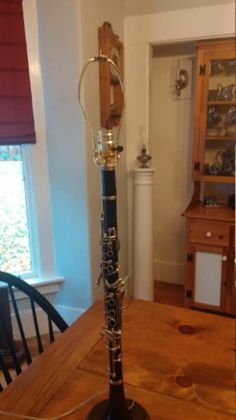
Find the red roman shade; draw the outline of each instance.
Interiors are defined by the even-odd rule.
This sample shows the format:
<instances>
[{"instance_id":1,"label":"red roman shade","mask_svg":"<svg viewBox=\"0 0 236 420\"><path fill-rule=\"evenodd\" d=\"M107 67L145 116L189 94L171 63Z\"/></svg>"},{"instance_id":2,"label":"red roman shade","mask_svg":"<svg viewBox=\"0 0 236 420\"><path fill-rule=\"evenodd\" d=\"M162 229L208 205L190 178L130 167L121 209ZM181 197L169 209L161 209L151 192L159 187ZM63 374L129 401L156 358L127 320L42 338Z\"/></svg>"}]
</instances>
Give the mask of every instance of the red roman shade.
<instances>
[{"instance_id":1,"label":"red roman shade","mask_svg":"<svg viewBox=\"0 0 236 420\"><path fill-rule=\"evenodd\" d=\"M0 0L0 145L14 144L35 143L36 141L32 104L26 44L22 5L22 0Z\"/></svg>"}]
</instances>

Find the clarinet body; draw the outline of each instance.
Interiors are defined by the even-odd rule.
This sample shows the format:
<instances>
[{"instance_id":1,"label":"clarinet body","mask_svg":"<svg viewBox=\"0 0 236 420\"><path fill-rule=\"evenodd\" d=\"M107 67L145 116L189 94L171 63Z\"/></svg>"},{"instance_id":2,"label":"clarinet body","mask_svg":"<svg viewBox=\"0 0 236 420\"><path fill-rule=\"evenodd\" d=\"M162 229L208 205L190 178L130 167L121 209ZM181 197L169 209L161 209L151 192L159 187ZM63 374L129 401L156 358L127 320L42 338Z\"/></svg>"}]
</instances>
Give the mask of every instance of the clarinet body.
<instances>
[{"instance_id":1,"label":"clarinet body","mask_svg":"<svg viewBox=\"0 0 236 420\"><path fill-rule=\"evenodd\" d=\"M115 168L118 162L122 147L118 147L115 141L111 130L106 130L98 133L97 142L97 152L95 156L95 161L100 167L102 202L101 229L101 237L100 241L101 251L101 269L100 280L103 283L104 293L105 325L102 330L102 334L108 351L109 365L107 370L109 377L109 396L106 413L103 419L110 420L127 420L130 418L124 391L122 367L121 334L122 312L124 289L123 291L124 281L119 276L119 262L118 258L119 244L117 224L117 206L116 177Z\"/></svg>"},{"instance_id":2,"label":"clarinet body","mask_svg":"<svg viewBox=\"0 0 236 420\"><path fill-rule=\"evenodd\" d=\"M115 168L111 168L101 167L101 181L103 208L103 213L101 219L101 252L102 256L101 267L101 277L103 282L104 288L105 324L103 331L106 346L108 350L109 358L109 366L108 370L109 378L109 398L107 419L112 420L128 419L130 418L124 391L122 368L121 333L121 326L122 320L121 315L122 311L124 290L123 292L124 281L119 276L119 264L118 259L119 243L117 229L117 214L116 191L116 183Z\"/></svg>"}]
</instances>

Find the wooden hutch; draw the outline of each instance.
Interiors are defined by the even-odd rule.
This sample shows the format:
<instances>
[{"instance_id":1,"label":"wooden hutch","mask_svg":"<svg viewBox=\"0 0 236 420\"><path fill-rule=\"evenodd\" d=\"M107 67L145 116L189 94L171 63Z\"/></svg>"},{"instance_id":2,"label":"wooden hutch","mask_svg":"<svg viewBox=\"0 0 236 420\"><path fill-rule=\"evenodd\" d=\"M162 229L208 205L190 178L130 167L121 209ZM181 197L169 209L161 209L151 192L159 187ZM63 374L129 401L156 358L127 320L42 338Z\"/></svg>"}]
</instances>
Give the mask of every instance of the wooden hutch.
<instances>
[{"instance_id":1,"label":"wooden hutch","mask_svg":"<svg viewBox=\"0 0 236 420\"><path fill-rule=\"evenodd\" d=\"M197 43L197 72L196 81L194 143L193 149L192 176L194 184L194 193L189 205L183 214L186 219L186 263L185 286L185 303L187 307L197 308L235 315L234 243L235 229L234 192L235 170L236 112L236 60L235 39L214 41L201 42Z\"/></svg>"}]
</instances>

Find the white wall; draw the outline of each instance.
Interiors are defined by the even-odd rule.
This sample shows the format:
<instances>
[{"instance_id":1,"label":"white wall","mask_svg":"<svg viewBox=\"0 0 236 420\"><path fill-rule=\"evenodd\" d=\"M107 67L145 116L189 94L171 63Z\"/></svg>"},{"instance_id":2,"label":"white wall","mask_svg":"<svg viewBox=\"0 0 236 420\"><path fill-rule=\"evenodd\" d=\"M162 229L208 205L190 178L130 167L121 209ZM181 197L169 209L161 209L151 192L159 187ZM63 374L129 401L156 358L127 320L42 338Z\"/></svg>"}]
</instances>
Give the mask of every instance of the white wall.
<instances>
[{"instance_id":1,"label":"white wall","mask_svg":"<svg viewBox=\"0 0 236 420\"><path fill-rule=\"evenodd\" d=\"M69 8L67 0L38 0L37 5L39 36L40 62L42 71L46 124L46 135L48 159L49 180L53 227L53 237L55 256L56 272L65 279L64 284L56 298L57 304L80 308L86 308L91 302L91 282L88 226L89 224L88 217L86 163L86 149L83 134L83 124L79 109L77 97L77 89L80 59L78 43L79 39L77 9L77 0L71 0Z\"/></svg>"},{"instance_id":2,"label":"white wall","mask_svg":"<svg viewBox=\"0 0 236 420\"><path fill-rule=\"evenodd\" d=\"M125 77L127 100L127 144L128 148L127 153L127 160L129 179L128 194L129 192L129 216L130 238L132 238L131 224L133 216L132 201L132 192L131 171L133 167L137 165L136 159L139 149L140 141L139 126L145 126L147 133L149 129L150 109L150 97L149 93L151 72L150 71L150 51L151 45L177 43L197 40L202 39L218 38L234 36L235 26L235 4L232 2L227 4L164 12L151 15L126 17L125 20ZM130 239L129 248L129 256L130 272L132 265L132 243ZM160 174L157 166L156 177L156 183L163 179L163 173ZM151 138L150 143L151 155L152 153L152 143L156 140ZM161 257L168 261L168 255ZM160 222L156 218L155 225Z\"/></svg>"},{"instance_id":3,"label":"white wall","mask_svg":"<svg viewBox=\"0 0 236 420\"><path fill-rule=\"evenodd\" d=\"M97 54L98 50L97 39L97 28L107 20L112 23L113 30L123 38L123 2L103 0L98 3L93 0L24 0L26 25L28 29L28 40L34 107L36 116L37 144L33 149L33 185L36 197L36 203L42 228L48 241L42 250L43 256L51 262L52 271L65 279L64 284L53 302L65 313L78 314L89 305L97 293L95 285L100 269L100 215L101 201L99 175L99 169L93 162L93 155L78 103L77 92L80 70L87 59ZM118 168L118 193L122 191L119 198L118 218L119 230L122 246L120 254L121 273L127 277L127 239L126 224L127 220L126 179L126 158L124 153ZM85 102L90 114L92 124L97 123L98 109L98 79L94 77L95 69L85 89Z\"/></svg>"},{"instance_id":4,"label":"white wall","mask_svg":"<svg viewBox=\"0 0 236 420\"><path fill-rule=\"evenodd\" d=\"M125 0L125 16L133 16L140 15L157 13L165 11L185 9L188 8L195 8L204 6L215 5L220 4L220 5L232 2L232 0L167 0L144 0L146 1L140 0Z\"/></svg>"},{"instance_id":5,"label":"white wall","mask_svg":"<svg viewBox=\"0 0 236 420\"><path fill-rule=\"evenodd\" d=\"M182 91L180 99L176 99L173 93L173 80L172 80L174 61L180 60L191 68L192 60L192 55L158 56L158 52L152 59L152 73L150 99L150 132L152 156L152 163L157 169L154 186L154 212L157 222L154 227L154 258L155 262L154 271L154 279L160 281L183 284L184 276L184 218L179 217L189 202L192 193L191 170L192 154L194 98L190 88L189 95L184 99L185 91ZM192 81L192 71L190 77L190 86Z\"/></svg>"},{"instance_id":6,"label":"white wall","mask_svg":"<svg viewBox=\"0 0 236 420\"><path fill-rule=\"evenodd\" d=\"M132 192L131 183L129 178L129 224L127 220L127 181L126 158L129 177L131 169L135 165L140 143L139 126L145 126L149 130L149 106L150 44L177 42L202 38L231 36L234 32L234 3L212 7L196 8L136 17L125 17L125 32L123 32L124 1L106 0L70 0L68 8L68 0L37 0L40 55L40 61L35 63L42 75L46 123L46 141L41 152L41 166L37 170L49 171L50 189L45 184L45 198L52 206L53 238L57 273L65 278L65 285L58 298L58 304L86 307L97 294L94 286L99 270L100 259L99 238L100 196L99 170L93 163L91 147L82 120L77 101L77 86L79 74L82 66L89 57L97 54L97 28L106 20L111 22L115 33L119 33L125 45L125 80L127 99L126 115L127 127L127 143L124 129L122 135L122 143L127 146L126 153L122 155L117 171L119 204L118 218L121 243L120 259L122 275L128 276L128 266L127 262L128 246L127 231L132 225ZM98 84L92 72L88 77L85 96L85 104L90 113L92 123L97 124ZM130 241L129 251L131 257L132 245Z\"/></svg>"}]
</instances>

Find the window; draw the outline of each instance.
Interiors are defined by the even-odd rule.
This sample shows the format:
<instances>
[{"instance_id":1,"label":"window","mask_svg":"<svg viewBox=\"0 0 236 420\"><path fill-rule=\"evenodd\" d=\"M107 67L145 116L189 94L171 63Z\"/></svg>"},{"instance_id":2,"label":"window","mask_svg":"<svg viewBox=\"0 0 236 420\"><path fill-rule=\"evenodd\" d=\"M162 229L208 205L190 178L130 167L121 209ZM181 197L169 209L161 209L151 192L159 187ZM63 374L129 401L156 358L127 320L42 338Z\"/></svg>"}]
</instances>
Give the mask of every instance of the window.
<instances>
[{"instance_id":1,"label":"window","mask_svg":"<svg viewBox=\"0 0 236 420\"><path fill-rule=\"evenodd\" d=\"M0 0L0 48L1 52L0 69L0 210L0 270L4 270L19 274L30 282L42 282L56 280L52 228L47 157L47 149L44 114L43 87L41 75L38 33L37 7L36 2L18 0L14 1ZM36 121L37 133L37 144L35 131L34 116ZM34 115L32 105L32 93L34 93ZM25 32L27 33L27 50ZM22 5L24 5L24 17L23 14ZM27 26L27 31L25 29L25 22Z\"/></svg>"},{"instance_id":2,"label":"window","mask_svg":"<svg viewBox=\"0 0 236 420\"><path fill-rule=\"evenodd\" d=\"M22 156L22 146L16 145L12 146L0 146L0 270L20 274L32 273L32 261L31 242L27 211L27 197L24 179L24 168Z\"/></svg>"}]
</instances>

